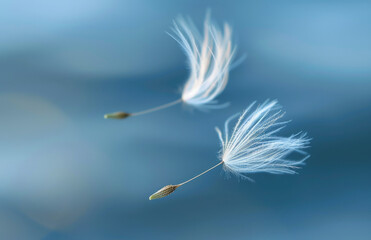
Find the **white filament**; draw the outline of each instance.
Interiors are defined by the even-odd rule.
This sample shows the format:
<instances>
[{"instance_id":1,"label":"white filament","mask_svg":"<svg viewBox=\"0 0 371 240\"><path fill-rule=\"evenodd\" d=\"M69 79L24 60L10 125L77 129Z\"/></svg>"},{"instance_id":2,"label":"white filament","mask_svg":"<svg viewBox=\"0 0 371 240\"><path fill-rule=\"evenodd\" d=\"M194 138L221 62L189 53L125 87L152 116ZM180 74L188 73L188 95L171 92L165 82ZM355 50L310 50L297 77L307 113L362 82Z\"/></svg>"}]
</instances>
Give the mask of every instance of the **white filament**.
<instances>
[{"instance_id":1,"label":"white filament","mask_svg":"<svg viewBox=\"0 0 371 240\"><path fill-rule=\"evenodd\" d=\"M276 174L281 174L286 173L291 174L295 173L295 169L302 164L309 156L302 150L308 146L310 139L306 138L306 133L301 133L295 134L288 137L279 137L274 135L282 129L287 122L277 122L284 114L280 109L276 101L266 101L248 116L248 114L255 103L251 104L240 116L229 137L229 124L231 120L235 119L237 115L230 117L226 122L224 136L217 127L216 130L222 144L222 148L220 157L224 164L225 169L240 176L245 177L248 173L266 172ZM305 156L298 160L286 158L294 151Z\"/></svg>"},{"instance_id":2,"label":"white filament","mask_svg":"<svg viewBox=\"0 0 371 240\"><path fill-rule=\"evenodd\" d=\"M210 23L209 16L207 16L204 25L203 37L190 19L179 18L175 21L173 30L176 36L172 36L183 48L188 58L188 62L191 70L190 75L182 91L182 101L188 104L198 107L217 107L215 98L224 90L228 81L228 75L232 59L236 48L232 46L231 35L231 29L228 24L224 23L224 31L221 31L217 26Z\"/></svg>"}]
</instances>

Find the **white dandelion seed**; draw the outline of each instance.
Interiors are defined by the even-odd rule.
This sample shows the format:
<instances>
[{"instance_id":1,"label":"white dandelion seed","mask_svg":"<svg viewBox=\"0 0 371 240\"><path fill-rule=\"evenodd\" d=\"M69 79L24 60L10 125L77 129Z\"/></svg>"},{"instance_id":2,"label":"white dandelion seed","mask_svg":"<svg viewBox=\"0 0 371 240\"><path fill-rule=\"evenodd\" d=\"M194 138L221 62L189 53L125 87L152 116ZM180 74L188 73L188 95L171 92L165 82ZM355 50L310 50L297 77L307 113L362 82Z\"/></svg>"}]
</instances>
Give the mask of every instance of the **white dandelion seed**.
<instances>
[{"instance_id":1,"label":"white dandelion seed","mask_svg":"<svg viewBox=\"0 0 371 240\"><path fill-rule=\"evenodd\" d=\"M174 21L173 31L175 35L171 35L182 47L188 59L187 61L190 68L190 75L183 88L181 98L173 102L139 112L134 113L118 112L110 114L106 114L104 118L109 118L122 119L131 116L137 116L164 109L182 102L186 104L199 108L219 108L226 105L218 105L215 99L225 88L228 81L228 76L234 54L236 47L232 45L231 32L231 27L225 22L223 32L217 25L210 23L208 13L204 25L203 37L190 19L185 20L181 17Z\"/></svg>"},{"instance_id":2,"label":"white dandelion seed","mask_svg":"<svg viewBox=\"0 0 371 240\"><path fill-rule=\"evenodd\" d=\"M266 102L251 112L251 110L255 103L251 104L240 116L232 130L229 127L230 122L238 116L238 114L231 116L225 123L224 135L217 127L216 130L222 145L219 156L220 162L214 166L198 175L178 185L169 185L150 196L150 200L166 196L173 192L177 188L197 178L220 165L223 165L225 170L241 177L250 179L248 175L254 173L263 172L275 174L293 174L297 168L299 168L309 156L304 150L308 146L310 142L305 133L294 134L289 137L280 137L275 135L285 126L287 122L278 122L284 114L280 109L276 101ZM294 151L304 156L297 160L288 158ZM168 191L170 186L172 191Z\"/></svg>"}]
</instances>

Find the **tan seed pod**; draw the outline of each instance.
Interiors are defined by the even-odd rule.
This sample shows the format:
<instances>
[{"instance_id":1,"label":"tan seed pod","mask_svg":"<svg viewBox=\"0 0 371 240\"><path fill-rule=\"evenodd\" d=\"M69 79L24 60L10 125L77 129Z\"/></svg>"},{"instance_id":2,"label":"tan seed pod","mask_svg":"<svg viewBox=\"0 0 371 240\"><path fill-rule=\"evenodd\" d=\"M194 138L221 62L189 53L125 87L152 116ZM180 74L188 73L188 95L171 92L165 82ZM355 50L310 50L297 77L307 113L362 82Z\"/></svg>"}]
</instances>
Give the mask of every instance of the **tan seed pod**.
<instances>
[{"instance_id":1,"label":"tan seed pod","mask_svg":"<svg viewBox=\"0 0 371 240\"><path fill-rule=\"evenodd\" d=\"M104 116L105 119L109 118L116 119L124 119L132 115L130 113L120 112L114 112L116 113L106 114Z\"/></svg>"},{"instance_id":2,"label":"tan seed pod","mask_svg":"<svg viewBox=\"0 0 371 240\"><path fill-rule=\"evenodd\" d=\"M161 198L167 196L176 190L179 186L180 185L168 185L164 187L159 190L150 196L149 199L150 200Z\"/></svg>"}]
</instances>

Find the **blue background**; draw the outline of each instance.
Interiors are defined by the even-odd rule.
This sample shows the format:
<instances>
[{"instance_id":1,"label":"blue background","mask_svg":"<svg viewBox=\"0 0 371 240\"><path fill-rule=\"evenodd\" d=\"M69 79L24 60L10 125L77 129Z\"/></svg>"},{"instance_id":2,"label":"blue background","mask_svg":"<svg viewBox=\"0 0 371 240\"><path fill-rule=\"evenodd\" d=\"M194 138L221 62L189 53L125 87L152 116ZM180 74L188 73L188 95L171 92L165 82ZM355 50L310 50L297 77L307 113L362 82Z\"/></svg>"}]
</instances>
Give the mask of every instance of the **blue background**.
<instances>
[{"instance_id":1,"label":"blue background","mask_svg":"<svg viewBox=\"0 0 371 240\"><path fill-rule=\"evenodd\" d=\"M370 147L371 119L371 3L367 1L220 1L81 0L46 1L4 0L0 5L0 239L248 239L371 239ZM219 145L214 126L222 126L227 117L242 110L255 100L261 102L269 98L277 99L287 113L285 118L294 120L281 132L285 136L304 130L313 138L307 163L296 175L257 174L252 176L256 183L226 177L221 168L216 169L161 200L149 201L148 196L164 185L179 183L216 164ZM232 71L227 87L218 100L231 103L231 107L206 113L177 106L145 116L118 121L102 119L105 113L120 110L133 112L179 99L179 90L187 78L186 58L177 43L167 35L173 20L180 14L188 15L201 27L207 8L211 9L213 19L220 23L227 21L232 25L238 49L237 57L246 55L245 61Z\"/></svg>"}]
</instances>

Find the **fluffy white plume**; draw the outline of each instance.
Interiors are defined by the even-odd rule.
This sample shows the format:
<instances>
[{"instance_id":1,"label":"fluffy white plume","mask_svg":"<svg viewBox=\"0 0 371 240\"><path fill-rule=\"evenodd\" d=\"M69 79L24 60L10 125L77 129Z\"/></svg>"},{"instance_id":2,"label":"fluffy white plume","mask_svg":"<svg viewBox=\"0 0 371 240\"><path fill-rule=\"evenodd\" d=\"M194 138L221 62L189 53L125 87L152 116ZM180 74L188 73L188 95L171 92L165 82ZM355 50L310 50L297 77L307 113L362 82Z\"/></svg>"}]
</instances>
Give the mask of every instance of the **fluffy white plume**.
<instances>
[{"instance_id":1,"label":"fluffy white plume","mask_svg":"<svg viewBox=\"0 0 371 240\"><path fill-rule=\"evenodd\" d=\"M181 46L185 52L188 58L188 63L191 70L190 75L183 89L181 98L175 101L156 107L133 113L121 112L116 112L104 115L104 118L123 119L133 116L138 116L164 109L182 102L198 108L220 108L229 104L218 105L215 99L225 88L228 80L228 76L235 49L232 45L231 36L231 29L229 25L225 23L223 32L215 25L210 23L208 13L204 25L204 32L203 37L190 19L186 20L180 17L174 23L173 30L175 34L174 36L170 34Z\"/></svg>"},{"instance_id":2,"label":"fluffy white plume","mask_svg":"<svg viewBox=\"0 0 371 240\"><path fill-rule=\"evenodd\" d=\"M289 137L279 137L274 135L282 129L287 122L277 122L284 114L280 109L276 101L266 101L248 116L248 114L255 103L251 104L240 116L234 127L229 137L229 125L230 121L236 118L238 114L231 117L225 122L225 128L224 137L220 130L216 128L219 137L222 144L222 148L220 157L224 164L225 169L242 177L247 177L245 174L261 172L266 172L276 174L288 173L289 174L295 173L295 168L302 164L309 156L302 150L308 146L310 139L306 138L306 134L300 133L292 135ZM294 151L305 156L303 158L296 160L286 158Z\"/></svg>"},{"instance_id":3,"label":"fluffy white plume","mask_svg":"<svg viewBox=\"0 0 371 240\"><path fill-rule=\"evenodd\" d=\"M204 32L203 37L190 19L179 18L175 21L173 30L176 35L172 37L182 46L188 58L188 62L191 70L190 76L185 85L182 92L182 101L188 104L198 107L219 107L214 104L218 101L214 100L225 88L228 80L228 73L235 50L231 40L231 29L228 24L224 23L224 31L221 31L217 26L210 23L208 14L204 23Z\"/></svg>"}]
</instances>

